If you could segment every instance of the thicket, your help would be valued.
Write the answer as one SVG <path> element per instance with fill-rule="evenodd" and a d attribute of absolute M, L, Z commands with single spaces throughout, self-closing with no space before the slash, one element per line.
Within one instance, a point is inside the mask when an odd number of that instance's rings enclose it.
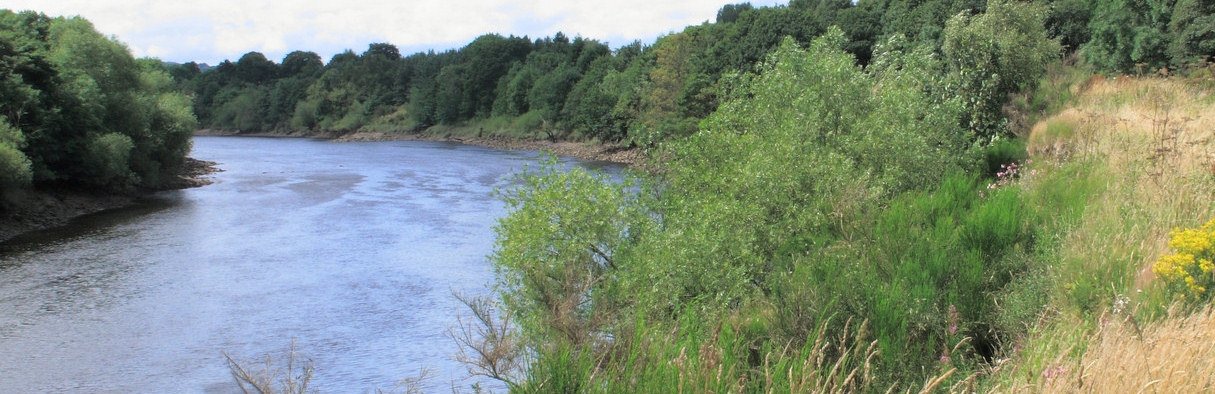
<path fill-rule="evenodd" d="M 168 71 L 158 60 L 134 59 L 124 45 L 97 32 L 89 22 L 80 18 L 51 18 L 39 13 L 0 10 L 0 175 L 0 188 L 17 188 L 53 183 L 119 190 L 135 187 L 156 187 L 178 171 L 190 146 L 190 136 L 197 126 L 188 96 L 179 92 Z"/>
<path fill-rule="evenodd" d="M 620 183 L 579 170 L 540 169 L 506 194 L 512 213 L 500 223 L 495 261 L 504 310 L 512 320 L 530 368 L 510 383 L 521 391 L 630 391 L 677 386 L 689 391 L 858 390 L 940 384 L 955 370 L 974 371 L 1001 353 L 1005 340 L 1026 334 L 1021 321 L 1041 309 L 1046 301 L 1021 279 L 1034 270 L 1046 217 L 1010 183 L 1021 175 L 1024 145 L 1005 141 L 995 127 L 975 127 L 976 102 L 996 99 L 966 90 L 978 83 L 1010 94 L 1029 88 L 1044 75 L 1046 64 L 1059 56 L 1059 45 L 1045 34 L 1046 8 L 1025 2 L 993 2 L 982 15 L 959 14 L 942 23 L 943 52 L 935 41 L 914 40 L 897 33 L 874 44 L 867 66 L 860 65 L 845 31 L 833 27 L 804 47 L 789 37 L 750 72 L 726 75 L 716 110 L 699 123 L 696 132 L 661 145 L 662 172 Z M 967 42 L 992 43 L 960 49 Z"/>

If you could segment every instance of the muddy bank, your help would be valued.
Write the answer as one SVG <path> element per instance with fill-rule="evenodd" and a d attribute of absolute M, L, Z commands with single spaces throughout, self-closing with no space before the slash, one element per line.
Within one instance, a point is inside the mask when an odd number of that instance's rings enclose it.
<path fill-rule="evenodd" d="M 531 150 L 548 152 L 558 156 L 571 157 L 588 161 L 602 161 L 623 164 L 633 167 L 639 167 L 645 164 L 645 157 L 641 150 L 624 146 L 564 141 L 529 140 L 501 137 L 481 137 L 459 136 L 418 133 L 357 132 L 349 133 L 323 132 L 297 132 L 241 133 L 221 130 L 203 129 L 194 133 L 200 136 L 237 136 L 329 139 L 341 142 L 360 141 L 428 141 L 455 142 L 504 150 Z"/>
<path fill-rule="evenodd" d="M 10 190 L 3 191 L 0 196 L 0 243 L 25 233 L 62 226 L 79 217 L 113 209 L 129 207 L 138 203 L 141 197 L 163 190 L 175 190 L 202 186 L 212 183 L 207 175 L 219 171 L 215 163 L 187 158 L 182 173 L 158 189 L 141 190 L 124 194 L 102 193 L 68 189 L 63 188 Z"/>
<path fill-rule="evenodd" d="M 639 149 L 619 146 L 566 141 L 524 140 L 499 137 L 487 137 L 479 138 L 475 137 L 439 136 L 420 134 L 388 133 L 376 132 L 356 132 L 336 138 L 337 141 L 381 141 L 414 140 L 455 142 L 504 150 L 531 150 L 548 152 L 558 156 L 565 156 L 590 161 L 603 161 L 636 166 L 643 164 L 644 156 Z"/>

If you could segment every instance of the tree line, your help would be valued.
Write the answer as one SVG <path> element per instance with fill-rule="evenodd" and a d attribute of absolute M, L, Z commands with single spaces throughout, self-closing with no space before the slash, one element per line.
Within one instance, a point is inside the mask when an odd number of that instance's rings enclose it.
<path fill-rule="evenodd" d="M 402 56 L 394 45 L 374 42 L 361 55 L 349 50 L 334 56 L 326 63 L 313 52 L 291 52 L 277 64 L 255 51 L 204 72 L 194 63 L 174 66 L 173 75 L 184 90 L 195 94 L 195 110 L 204 127 L 242 131 L 415 131 L 436 125 L 488 124 L 557 138 L 594 139 L 646 147 L 694 133 L 698 122 L 716 109 L 732 75 L 750 71 L 786 36 L 803 46 L 835 25 L 845 34 L 844 48 L 862 68 L 871 62 L 875 42 L 897 34 L 942 52 L 946 21 L 957 14 L 976 15 L 986 11 L 986 0 L 889 1 L 795 0 L 784 6 L 758 8 L 746 3 L 725 5 L 718 11 L 715 21 L 687 27 L 647 45 L 637 42 L 611 49 L 606 42 L 560 34 L 539 39 L 485 34 L 459 49 Z M 1046 9 L 1046 30 L 1069 52 L 1074 52 L 1100 70 L 1110 72 L 1153 72 L 1161 68 L 1193 66 L 1215 55 L 1215 23 L 1210 2 L 1195 0 L 1148 2 L 1128 0 L 1038 0 Z M 1013 86 L 989 86 L 977 79 L 968 89 L 988 91 L 988 100 L 975 104 L 966 122 L 982 135 L 1003 133 L 999 106 Z M 971 59 L 973 67 L 1016 67 L 985 63 L 986 59 Z"/>
<path fill-rule="evenodd" d="M 902 1 L 794 0 L 782 7 L 754 7 L 746 3 L 722 6 L 714 20 L 663 36 L 651 45 L 635 42 L 612 49 L 606 42 L 560 34 L 537 39 L 486 34 L 459 49 L 403 55 L 390 43 L 374 43 L 361 53 L 343 51 L 326 62 L 315 53 L 296 50 L 277 63 L 254 51 L 206 70 L 196 63 L 166 64 L 153 59 L 134 59 L 124 45 L 99 33 L 83 18 L 51 18 L 38 13 L 4 11 L 0 49 L 0 90 L 0 161 L 6 186 L 42 182 L 77 182 L 100 187 L 154 186 L 180 166 L 191 128 L 202 127 L 242 131 L 418 131 L 434 125 L 488 125 L 550 138 L 587 139 L 649 147 L 694 133 L 699 122 L 715 111 L 740 75 L 751 71 L 786 36 L 802 47 L 834 25 L 845 35 L 843 47 L 861 68 L 871 64 L 876 43 L 895 34 L 937 52 L 973 50 L 980 43 L 949 49 L 942 40 L 950 17 L 982 14 L 988 6 L 985 0 L 950 0 Z M 1199 0 L 1145 2 L 1132 0 L 1037 0 L 1046 9 L 1046 30 L 1060 45 L 1102 72 L 1145 73 L 1204 65 L 1215 53 L 1215 4 Z M 958 87 L 978 95 L 961 121 L 978 135 L 990 137 L 1008 132 L 1000 108 L 1010 92 L 1033 82 L 1015 76 L 999 82 L 974 78 Z M 996 71 L 1018 73 L 1016 61 L 998 65 L 986 59 L 961 57 L 978 77 Z"/>

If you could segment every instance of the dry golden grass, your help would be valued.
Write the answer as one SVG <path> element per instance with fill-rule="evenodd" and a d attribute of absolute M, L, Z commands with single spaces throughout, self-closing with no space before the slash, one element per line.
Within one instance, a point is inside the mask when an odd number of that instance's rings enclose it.
<path fill-rule="evenodd" d="M 1093 343 L 1079 362 L 1052 366 L 1044 372 L 1043 392 L 1138 393 L 1199 393 L 1215 391 L 1215 310 L 1208 308 L 1192 315 L 1168 318 L 1153 324 L 1139 332 L 1135 323 L 1120 319 L 1103 324 Z"/>
<path fill-rule="evenodd" d="M 1086 270 L 1109 270 L 1111 261 L 1131 265 L 1115 271 L 1134 270 L 1134 290 L 1145 289 L 1151 281 L 1150 265 L 1164 250 L 1168 233 L 1172 228 L 1199 224 L 1215 216 L 1215 107 L 1208 92 L 1176 79 L 1136 79 L 1124 77 L 1110 80 L 1089 80 L 1072 107 L 1036 125 L 1029 138 L 1028 149 L 1035 158 L 1059 161 L 1082 159 L 1096 159 L 1108 175 L 1107 193 L 1092 203 L 1084 222 L 1065 244 L 1064 257 L 1089 261 L 1082 264 Z"/>
<path fill-rule="evenodd" d="M 1038 169 L 1046 172 L 1066 163 L 1087 162 L 1103 185 L 1101 193 L 1087 197 L 1087 206 L 1080 220 L 1062 234 L 1057 264 L 1048 268 L 1056 289 L 1051 303 L 1028 337 L 1018 341 L 1008 360 L 992 370 L 986 388 L 996 392 L 1194 392 L 1211 391 L 1215 361 L 1215 321 L 1210 310 L 1191 316 L 1176 316 L 1155 322 L 1139 336 L 1131 326 L 1109 323 L 1093 316 L 1112 316 L 1113 309 L 1122 309 L 1119 316 L 1148 315 L 1166 308 L 1173 300 L 1158 287 L 1150 267 L 1166 250 L 1169 231 L 1177 227 L 1194 227 L 1215 217 L 1215 104 L 1210 91 L 1181 79 L 1122 78 L 1092 78 L 1074 85 L 1071 106 L 1033 127 L 1026 146 Z M 1034 191 L 1036 181 L 1032 176 L 1021 184 L 1027 190 Z"/>

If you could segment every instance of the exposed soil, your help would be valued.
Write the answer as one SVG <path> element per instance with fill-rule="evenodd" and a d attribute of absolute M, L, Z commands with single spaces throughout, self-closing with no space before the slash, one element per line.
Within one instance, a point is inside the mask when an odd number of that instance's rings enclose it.
<path fill-rule="evenodd" d="M 120 194 L 81 190 L 64 187 L 43 188 L 0 191 L 0 243 L 24 233 L 63 226 L 75 218 L 108 210 L 127 207 L 137 204 L 141 197 L 158 191 L 182 189 L 203 186 L 213 182 L 208 178 L 209 174 L 219 171 L 214 162 L 205 161 L 187 158 L 182 173 L 161 188 L 142 190 Z"/>
<path fill-rule="evenodd" d="M 531 150 L 548 152 L 558 156 L 571 157 L 591 161 L 603 161 L 624 164 L 635 168 L 645 165 L 645 156 L 639 149 L 616 145 L 563 141 L 529 140 L 499 137 L 465 137 L 418 133 L 353 132 L 347 134 L 321 131 L 307 132 L 273 132 L 245 133 L 220 130 L 204 129 L 196 131 L 194 135 L 207 136 L 235 136 L 330 139 L 341 142 L 366 141 L 409 141 L 413 140 L 455 142 L 504 150 Z"/>
<path fill-rule="evenodd" d="M 622 146 L 564 141 L 526 140 L 492 137 L 478 138 L 437 136 L 421 134 L 387 133 L 377 132 L 356 132 L 336 138 L 337 141 L 384 141 L 407 140 L 448 141 L 505 150 L 531 150 L 548 152 L 558 156 L 572 157 L 584 160 L 613 162 L 633 166 L 643 165 L 645 157 L 639 149 Z"/>

